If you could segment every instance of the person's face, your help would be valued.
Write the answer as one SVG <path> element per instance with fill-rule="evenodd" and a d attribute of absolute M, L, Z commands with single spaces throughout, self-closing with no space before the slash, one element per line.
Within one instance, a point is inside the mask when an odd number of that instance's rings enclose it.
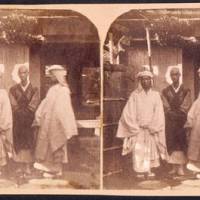
<path fill-rule="evenodd" d="M 172 71 L 170 74 L 172 82 L 174 83 L 178 83 L 179 82 L 180 74 L 178 71 Z"/>
<path fill-rule="evenodd" d="M 19 77 L 21 81 L 22 82 L 26 82 L 28 79 L 28 75 L 29 73 L 27 68 L 25 67 L 21 67 L 18 72 Z"/>
<path fill-rule="evenodd" d="M 50 78 L 52 82 L 53 83 L 57 83 L 57 80 L 55 75 L 51 72 L 50 73 Z"/>
<path fill-rule="evenodd" d="M 141 78 L 141 84 L 143 89 L 145 90 L 149 90 L 151 87 L 151 78 L 148 76 L 144 76 L 142 77 Z"/>

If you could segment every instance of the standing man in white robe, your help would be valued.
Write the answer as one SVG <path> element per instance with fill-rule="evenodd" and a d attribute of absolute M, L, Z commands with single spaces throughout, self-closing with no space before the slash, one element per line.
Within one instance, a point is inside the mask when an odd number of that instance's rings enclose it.
<path fill-rule="evenodd" d="M 51 76 L 52 81 L 56 81 L 56 84 L 51 87 L 48 92 L 45 98 L 40 105 L 36 112 L 35 119 L 35 126 L 38 126 L 38 132 L 36 144 L 36 149 L 35 154 L 36 162 L 34 165 L 35 168 L 44 172 L 43 176 L 48 178 L 62 175 L 62 170 L 63 164 L 68 163 L 67 148 L 67 141 L 73 136 L 78 134 L 77 126 L 74 113 L 71 102 L 70 90 L 66 81 L 66 70 L 62 66 L 58 65 L 52 65 L 48 70 Z"/>
<path fill-rule="evenodd" d="M 8 163 L 8 159 L 12 157 L 13 153 L 13 138 L 12 125 L 13 127 L 12 118 L 12 111 L 10 102 L 8 94 L 6 90 L 2 87 L 2 83 L 1 82 L 0 91 L 0 173 L 3 173 L 5 168 Z M 0 82 L 2 79 L 3 74 L 1 71 L 0 74 Z"/>
<path fill-rule="evenodd" d="M 186 131 L 187 129 L 188 143 L 187 157 L 188 161 L 187 168 L 195 173 L 197 173 L 196 176 L 196 178 L 200 179 L 200 130 L 200 95 L 198 95 L 198 97 L 193 103 L 188 113 L 187 117 L 187 121 L 185 125 Z M 200 69 L 198 69 L 198 75 L 200 79 Z"/>
<path fill-rule="evenodd" d="M 157 91 L 152 90 L 152 82 L 153 74 L 149 71 L 142 71 L 144 72 L 139 72 L 137 76 L 140 83 L 141 87 L 132 92 L 128 101 L 124 109 L 120 119 L 118 128 L 117 133 L 117 137 L 125 139 L 124 140 L 122 156 L 132 152 L 133 166 L 133 170 L 139 175 L 140 173 L 145 174 L 149 176 L 156 176 L 150 169 L 160 166 L 160 158 L 165 159 L 167 158 L 167 153 L 165 137 L 165 123 L 163 107 L 162 101 L 160 96 Z"/>

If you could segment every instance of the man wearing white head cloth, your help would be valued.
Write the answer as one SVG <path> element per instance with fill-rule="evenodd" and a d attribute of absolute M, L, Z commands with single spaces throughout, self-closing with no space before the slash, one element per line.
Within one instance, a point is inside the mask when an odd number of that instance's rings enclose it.
<path fill-rule="evenodd" d="M 191 105 L 191 99 L 190 90 L 184 87 L 180 82 L 180 77 L 181 73 L 178 67 L 173 67 L 170 72 L 170 76 L 173 83 L 162 91 L 162 96 L 164 107 L 166 123 L 166 133 L 167 149 L 169 154 L 169 158 L 168 162 L 172 165 L 172 169 L 169 173 L 171 174 L 184 175 L 184 164 L 186 164 L 186 158 L 187 146 L 186 135 L 184 127 L 187 118 L 187 114 L 189 109 Z"/>
<path fill-rule="evenodd" d="M 73 136 L 78 134 L 76 122 L 74 112 L 72 107 L 70 94 L 70 90 L 66 81 L 66 70 L 62 66 L 58 65 L 52 65 L 48 70 L 51 76 L 52 81 L 57 82 L 49 90 L 45 98 L 41 103 L 36 113 L 34 125 L 39 127 L 37 139 L 35 155 L 36 161 L 34 167 L 44 172 L 43 175 L 46 177 L 52 177 L 58 175 L 62 175 L 62 170 L 63 164 L 68 163 L 67 150 L 67 141 Z"/>
<path fill-rule="evenodd" d="M 126 105 L 121 116 L 118 127 L 117 133 L 117 137 L 124 139 L 122 156 L 132 152 L 133 168 L 136 173 L 139 176 L 147 174 L 149 176 L 155 176 L 151 169 L 160 166 L 160 158 L 165 159 L 167 158 L 166 144 L 165 139 L 165 128 L 164 113 L 161 98 L 158 92 L 152 89 L 152 82 L 153 74 L 149 71 L 138 72 L 137 76 L 141 86 L 140 90 L 139 88 L 132 92 Z"/>

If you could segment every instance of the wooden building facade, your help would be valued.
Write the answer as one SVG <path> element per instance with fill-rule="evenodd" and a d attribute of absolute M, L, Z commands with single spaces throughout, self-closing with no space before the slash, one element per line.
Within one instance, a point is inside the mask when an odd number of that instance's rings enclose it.
<path fill-rule="evenodd" d="M 130 94 L 137 86 L 136 74 L 141 70 L 144 65 L 149 65 L 149 61 L 146 36 L 145 34 L 144 21 L 138 11 L 131 11 L 116 19 L 111 26 L 105 42 L 105 48 L 109 51 L 108 47 L 110 43 L 110 39 L 112 39 L 111 43 L 116 46 L 118 45 L 119 38 L 122 38 L 123 35 L 129 37 L 129 44 L 124 46 L 124 50 L 118 54 L 119 58 L 117 63 L 111 62 L 110 64 L 109 59 L 104 59 L 104 131 L 103 135 L 104 157 L 104 188 L 114 188 L 112 178 L 116 184 L 124 181 L 119 178 L 122 174 L 128 174 L 132 173 L 131 154 L 127 156 L 121 156 L 122 148 L 122 140 L 117 138 L 116 137 L 116 133 L 120 116 Z M 151 64 L 153 69 L 155 69 L 154 88 L 160 92 L 169 84 L 169 72 L 170 66 L 179 66 L 182 72 L 182 83 L 191 90 L 192 99 L 195 100 L 199 92 L 199 82 L 196 71 L 200 66 L 199 54 L 200 52 L 199 48 L 187 47 L 178 47 L 171 45 L 162 46 L 155 42 L 153 37 L 151 39 Z M 148 17 L 152 17 L 156 18 L 160 16 L 164 16 L 166 13 L 180 17 L 179 11 L 154 11 L 147 11 Z M 198 27 L 193 27 L 193 35 L 198 38 Z M 191 13 L 183 12 L 181 16 L 182 18 L 187 19 Z M 192 17 L 197 17 L 195 12 Z M 138 35 L 134 33 L 138 31 Z M 110 35 L 114 35 L 111 38 Z"/>
<path fill-rule="evenodd" d="M 30 72 L 29 74 L 31 83 L 39 88 L 41 100 L 45 97 L 48 89 L 52 84 L 46 70 L 49 65 L 55 64 L 59 64 L 66 67 L 68 76 L 67 77 L 71 91 L 72 101 L 79 130 L 79 136 L 68 145 L 70 154 L 69 159 L 71 163 L 68 170 L 84 170 L 82 169 L 85 165 L 85 173 L 88 173 L 92 181 L 93 187 L 99 188 L 100 138 L 100 124 L 99 120 L 100 110 L 100 57 L 99 52 L 100 44 L 98 33 L 96 27 L 84 16 L 71 10 L 43 10 L 16 10 L 16 16 L 17 14 L 35 18 L 38 20 L 38 24 L 36 32 L 45 38 L 44 42 L 30 45 L 17 43 L 11 44 L 0 44 L 0 64 L 3 64 L 5 68 L 2 83 L 7 90 L 15 83 L 12 76 L 13 71 L 16 64 L 28 63 Z M 5 9 L 0 11 L 0 18 L 11 15 L 15 11 Z"/>

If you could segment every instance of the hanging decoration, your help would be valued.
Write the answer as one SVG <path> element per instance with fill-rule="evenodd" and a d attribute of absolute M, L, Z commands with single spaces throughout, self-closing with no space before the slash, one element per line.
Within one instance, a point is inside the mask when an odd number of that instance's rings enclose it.
<path fill-rule="evenodd" d="M 38 33 L 38 21 L 36 17 L 24 15 L 24 14 L 13 13 L 13 14 L 0 18 L 0 42 L 6 44 L 23 44 L 27 45 L 40 44 L 44 42 L 45 41 L 45 37 Z"/>

